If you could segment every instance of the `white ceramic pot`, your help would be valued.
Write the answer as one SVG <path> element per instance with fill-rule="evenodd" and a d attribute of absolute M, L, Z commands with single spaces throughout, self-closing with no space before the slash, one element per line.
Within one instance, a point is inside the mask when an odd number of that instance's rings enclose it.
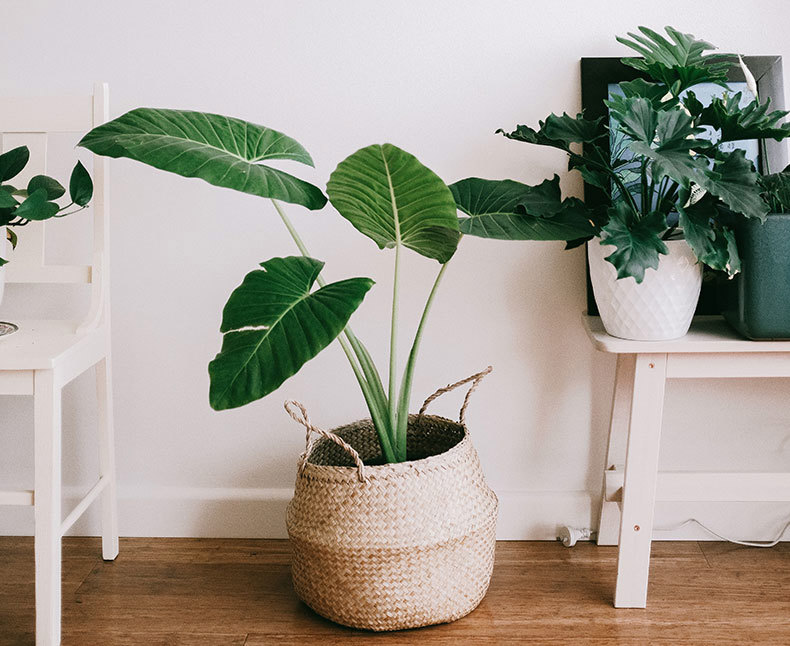
<path fill-rule="evenodd" d="M 587 242 L 590 273 L 595 298 L 603 324 L 608 334 L 620 338 L 643 341 L 658 341 L 678 338 L 687 334 L 699 297 L 702 280 L 702 266 L 685 240 L 666 241 L 669 255 L 661 255 L 658 270 L 648 269 L 645 273 L 644 280 L 639 284 L 631 277 L 618 280 L 615 267 L 604 259 L 616 249 L 612 245 L 600 245 L 600 238 Z"/>

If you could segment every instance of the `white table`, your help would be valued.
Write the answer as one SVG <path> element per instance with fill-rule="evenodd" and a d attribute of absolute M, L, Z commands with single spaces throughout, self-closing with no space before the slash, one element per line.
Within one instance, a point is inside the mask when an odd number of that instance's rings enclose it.
<path fill-rule="evenodd" d="M 646 342 L 624 340 L 608 336 L 599 318 L 582 315 L 583 324 L 595 348 L 600 351 L 617 354 L 617 363 L 607 457 L 603 481 L 603 495 L 598 538 L 598 545 L 619 545 L 618 570 L 614 605 L 619 608 L 644 608 L 646 604 L 654 505 L 657 501 L 790 501 L 790 473 L 760 473 L 658 472 L 658 460 L 666 379 L 713 378 L 790 377 L 790 342 L 776 341 L 755 342 L 744 339 L 732 330 L 721 317 L 698 317 L 685 337 L 670 341 Z M 622 436 L 627 436 L 624 467 L 614 464 L 613 446 Z"/>

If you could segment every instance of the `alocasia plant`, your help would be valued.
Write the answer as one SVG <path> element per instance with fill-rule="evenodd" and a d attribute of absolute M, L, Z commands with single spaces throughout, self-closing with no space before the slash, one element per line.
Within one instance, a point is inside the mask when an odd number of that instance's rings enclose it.
<path fill-rule="evenodd" d="M 55 202 L 66 193 L 66 189 L 54 178 L 44 175 L 37 175 L 31 178 L 23 188 L 8 183 L 20 174 L 28 164 L 30 153 L 26 145 L 11 149 L 0 156 L 0 227 L 7 227 L 6 234 L 14 249 L 17 244 L 17 236 L 11 227 L 23 227 L 33 221 L 40 221 L 67 216 L 86 208 L 93 195 L 93 184 L 89 174 L 81 162 L 77 162 L 70 176 L 69 189 L 70 202 L 62 206 Z M 0 266 L 7 264 L 7 260 L 0 257 Z"/>
<path fill-rule="evenodd" d="M 746 139 L 783 139 L 790 136 L 790 124 L 784 122 L 785 111 L 769 111 L 769 102 L 761 103 L 757 97 L 743 105 L 741 93 L 715 98 L 705 107 L 691 89 L 702 82 L 726 86 L 727 72 L 736 60 L 732 55 L 712 53 L 713 45 L 667 26 L 666 37 L 644 26 L 619 41 L 643 57 L 621 59 L 650 78 L 619 83 L 620 92 L 606 101 L 612 124 L 577 116 L 551 114 L 535 128 L 520 124 L 513 132 L 497 131 L 512 140 L 557 148 L 569 154 L 569 170 L 579 171 L 586 183 L 604 189 L 609 201 L 601 208 L 591 208 L 574 198 L 562 198 L 556 177 L 533 187 L 510 180 L 465 179 L 450 186 L 460 210 L 469 216 L 461 221 L 461 231 L 476 236 L 515 240 L 566 240 L 570 248 L 597 236 L 617 249 L 606 259 L 616 267 L 619 279 L 630 276 L 641 283 L 647 269 L 658 267 L 660 256 L 669 252 L 664 241 L 682 233 L 700 261 L 715 269 L 737 274 L 740 263 L 731 224 L 733 216 L 764 219 L 769 209 L 790 196 L 790 176 L 783 173 L 760 177 L 742 149 L 727 149 L 721 144 Z"/>
<path fill-rule="evenodd" d="M 348 321 L 374 283 L 370 278 L 358 277 L 327 284 L 320 276 L 324 263 L 313 258 L 279 202 L 289 202 L 313 210 L 321 209 L 328 200 L 318 187 L 269 165 L 273 160 L 289 160 L 312 166 L 310 154 L 296 141 L 272 129 L 225 116 L 187 111 L 138 108 L 89 132 L 79 144 L 98 154 L 132 159 L 186 177 L 200 178 L 214 185 L 269 198 L 302 255 L 270 258 L 249 274 L 233 292 L 224 308 L 221 327 L 223 347 L 209 365 L 211 406 L 218 410 L 239 407 L 268 395 L 337 338 L 353 370 L 374 422 L 386 462 L 405 461 L 408 409 L 417 354 L 427 318 L 440 281 L 460 239 L 456 205 L 448 185 L 412 155 L 390 144 L 372 145 L 359 150 L 340 163 L 330 177 L 327 187 L 329 199 L 340 215 L 381 248 L 394 248 L 394 283 L 390 335 L 390 351 L 387 390 L 366 346 L 354 335 Z M 417 328 L 404 372 L 399 376 L 397 362 L 400 258 L 404 247 L 439 262 L 440 267 Z"/>

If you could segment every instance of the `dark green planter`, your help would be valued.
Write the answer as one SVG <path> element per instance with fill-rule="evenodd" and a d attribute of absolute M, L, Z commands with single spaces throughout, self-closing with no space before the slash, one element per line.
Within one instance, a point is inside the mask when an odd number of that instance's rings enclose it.
<path fill-rule="evenodd" d="M 743 269 L 728 286 L 723 313 L 727 321 L 747 338 L 755 340 L 790 340 L 790 214 L 769 214 L 764 224 L 756 220 L 743 221 L 735 231 Z"/>

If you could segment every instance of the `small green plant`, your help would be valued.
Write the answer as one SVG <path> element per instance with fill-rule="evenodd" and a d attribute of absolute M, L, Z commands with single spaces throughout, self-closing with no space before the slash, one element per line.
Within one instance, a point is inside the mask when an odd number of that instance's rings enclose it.
<path fill-rule="evenodd" d="M 390 144 L 366 146 L 341 162 L 332 174 L 326 187 L 329 199 L 340 215 L 381 248 L 394 249 L 394 274 L 387 389 L 365 345 L 358 339 L 347 322 L 373 284 L 370 278 L 357 277 L 326 284 L 320 274 L 325 263 L 313 258 L 279 202 L 288 202 L 319 211 L 328 201 L 320 189 L 269 164 L 275 160 L 289 160 L 312 166 L 312 158 L 297 141 L 275 130 L 233 118 L 199 112 L 138 108 L 89 132 L 79 144 L 100 155 L 129 158 L 178 175 L 203 179 L 211 184 L 270 199 L 302 256 L 276 257 L 261 263 L 233 292 L 224 308 L 221 326 L 223 341 L 221 350 L 209 365 L 211 407 L 220 410 L 242 406 L 270 394 L 337 337 L 361 388 L 387 462 L 405 461 L 409 402 L 417 356 L 426 321 L 439 284 L 460 240 L 456 204 L 447 185 L 412 155 Z M 399 375 L 396 358 L 398 345 L 401 255 L 406 248 L 437 261 L 440 266 L 413 338 L 406 366 Z"/>
<path fill-rule="evenodd" d="M 31 178 L 24 188 L 19 188 L 7 182 L 18 176 L 27 165 L 30 157 L 29 149 L 25 146 L 20 146 L 0 155 L 0 227 L 5 226 L 7 238 L 15 249 L 17 244 L 17 236 L 11 227 L 23 227 L 33 221 L 39 221 L 67 216 L 86 208 L 93 195 L 93 184 L 89 174 L 81 162 L 77 162 L 71 174 L 69 185 L 70 202 L 62 207 L 56 201 L 66 193 L 66 189 L 56 180 L 46 175 L 37 175 Z M 0 257 L 0 267 L 9 261 Z"/>
<path fill-rule="evenodd" d="M 605 102 L 613 121 L 609 124 L 579 116 L 550 114 L 536 129 L 520 124 L 513 132 L 497 131 L 512 140 L 561 149 L 569 155 L 569 169 L 579 172 L 586 183 L 604 190 L 609 200 L 602 208 L 592 208 L 574 197 L 562 199 L 557 176 L 534 187 L 509 180 L 465 179 L 451 186 L 459 208 L 468 215 L 460 224 L 461 232 L 484 237 L 514 240 L 566 240 L 570 249 L 595 237 L 616 249 L 607 259 L 617 270 L 618 278 L 632 277 L 640 283 L 647 269 L 658 267 L 660 255 L 669 253 L 665 241 L 682 233 L 700 262 L 733 275 L 739 271 L 740 261 L 731 224 L 734 216 L 764 220 L 769 207 L 765 199 L 788 203 L 790 185 L 785 175 L 760 177 L 742 149 L 732 147 L 730 143 L 748 139 L 783 139 L 790 136 L 790 124 L 784 123 L 785 111 L 769 111 L 769 100 L 761 104 L 757 97 L 743 105 L 742 93 L 715 98 L 705 107 L 691 88 L 703 82 L 726 86 L 727 72 L 737 59 L 732 55 L 711 53 L 713 45 L 667 26 L 666 37 L 644 26 L 638 31 L 616 39 L 642 56 L 621 59 L 647 77 L 618 84 L 620 92 Z"/>

